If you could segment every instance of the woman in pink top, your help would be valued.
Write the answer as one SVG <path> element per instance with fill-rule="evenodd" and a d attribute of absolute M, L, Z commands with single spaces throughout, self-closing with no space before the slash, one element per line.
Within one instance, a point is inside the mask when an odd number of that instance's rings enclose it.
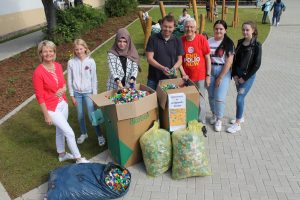
<path fill-rule="evenodd" d="M 38 55 L 42 63 L 38 65 L 33 74 L 33 84 L 37 100 L 39 103 L 46 122 L 49 125 L 56 125 L 56 146 L 59 156 L 58 158 L 60 162 L 70 159 L 76 159 L 76 163 L 88 163 L 89 161 L 82 157 L 76 144 L 74 132 L 67 121 L 68 115 L 68 106 L 65 91 L 66 93 L 66 82 L 64 78 L 61 64 L 55 62 L 56 54 L 56 47 L 54 43 L 46 40 L 39 43 L 38 48 Z M 72 154 L 65 152 L 65 138 L 69 148 Z"/>

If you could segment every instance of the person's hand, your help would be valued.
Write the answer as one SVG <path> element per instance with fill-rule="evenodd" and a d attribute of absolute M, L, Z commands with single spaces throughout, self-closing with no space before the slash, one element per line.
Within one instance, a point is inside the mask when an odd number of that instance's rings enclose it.
<path fill-rule="evenodd" d="M 239 78 L 238 81 L 238 83 L 242 84 L 246 81 L 242 78 Z"/>
<path fill-rule="evenodd" d="M 122 89 L 123 87 L 123 85 L 121 81 L 119 79 L 117 83 L 119 89 Z"/>
<path fill-rule="evenodd" d="M 169 71 L 169 76 L 175 76 L 176 72 L 176 68 L 174 67 L 172 67 Z"/>
<path fill-rule="evenodd" d="M 45 114 L 47 115 L 44 115 L 45 121 L 48 125 L 52 125 L 53 124 L 52 119 L 49 114 Z"/>
<path fill-rule="evenodd" d="M 165 75 L 168 76 L 169 76 L 169 68 L 165 67 L 162 69 L 162 70 Z"/>
<path fill-rule="evenodd" d="M 209 87 L 211 82 L 211 77 L 210 76 L 206 76 L 205 83 L 206 81 L 206 86 Z"/>
<path fill-rule="evenodd" d="M 233 78 L 236 85 L 238 85 L 239 84 L 238 79 L 239 79 L 238 76 L 234 76 Z"/>
<path fill-rule="evenodd" d="M 61 97 L 64 93 L 65 92 L 65 88 L 61 88 L 57 90 L 56 95 L 57 97 Z"/>
<path fill-rule="evenodd" d="M 71 99 L 74 106 L 77 106 L 77 102 L 75 97 L 73 96 L 71 96 Z"/>
<path fill-rule="evenodd" d="M 215 88 L 218 88 L 220 86 L 222 79 L 220 76 L 216 79 L 215 84 Z"/>
<path fill-rule="evenodd" d="M 187 81 L 189 78 L 189 76 L 185 74 L 185 75 L 182 76 L 183 79 Z"/>
<path fill-rule="evenodd" d="M 135 87 L 135 80 L 134 79 L 130 79 L 129 83 L 129 87 L 132 89 L 136 88 Z"/>

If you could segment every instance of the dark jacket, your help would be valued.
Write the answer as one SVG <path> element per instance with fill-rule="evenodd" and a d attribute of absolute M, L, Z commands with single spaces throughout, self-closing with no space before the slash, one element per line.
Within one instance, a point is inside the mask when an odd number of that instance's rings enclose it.
<path fill-rule="evenodd" d="M 241 76 L 246 82 L 252 75 L 254 75 L 259 68 L 261 64 L 262 49 L 261 45 L 257 40 L 256 38 L 253 38 L 248 46 L 244 48 L 241 48 L 243 43 L 244 39 L 239 40 L 238 42 L 232 67 L 232 77 L 237 75 L 240 79 Z"/>

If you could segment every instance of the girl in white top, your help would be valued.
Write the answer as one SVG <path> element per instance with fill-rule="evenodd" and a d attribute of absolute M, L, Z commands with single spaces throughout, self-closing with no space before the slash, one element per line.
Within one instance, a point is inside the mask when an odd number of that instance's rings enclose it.
<path fill-rule="evenodd" d="M 87 109 L 90 122 L 92 122 L 92 114 L 95 110 L 93 102 L 89 96 L 93 94 L 97 94 L 97 84 L 96 65 L 94 59 L 89 56 L 90 52 L 86 43 L 86 42 L 81 39 L 76 39 L 74 42 L 74 57 L 68 61 L 68 83 L 69 91 L 72 101 L 76 108 L 78 115 L 78 119 L 80 127 L 81 135 L 77 140 L 77 143 L 80 144 L 84 142 L 84 140 L 88 138 L 85 120 L 84 105 L 85 104 Z M 99 125 L 94 126 L 100 147 L 105 144 L 105 138 L 104 138 Z"/>
<path fill-rule="evenodd" d="M 227 25 L 224 20 L 217 20 L 214 25 L 214 36 L 208 40 L 211 52 L 210 51 L 211 59 L 211 81 L 210 85 L 208 89 L 209 98 L 209 102 L 212 114 L 212 118 L 211 118 L 210 122 L 214 127 L 215 131 L 220 132 L 222 128 L 222 119 L 224 115 L 225 105 L 225 101 L 229 85 L 231 78 L 231 66 L 233 61 L 234 51 L 234 44 L 230 38 L 226 35 Z"/>

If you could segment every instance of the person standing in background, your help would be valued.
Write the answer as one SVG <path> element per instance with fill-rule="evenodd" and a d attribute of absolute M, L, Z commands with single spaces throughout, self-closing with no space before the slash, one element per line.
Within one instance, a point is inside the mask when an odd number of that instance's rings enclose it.
<path fill-rule="evenodd" d="M 272 20 L 272 25 L 277 26 L 279 25 L 281 15 L 283 11 L 285 11 L 286 8 L 284 4 L 281 0 L 276 0 L 273 4 L 271 10 L 271 12 L 274 8 Z"/>
<path fill-rule="evenodd" d="M 268 15 L 271 8 L 272 3 L 271 0 L 267 0 L 263 5 L 264 5 L 263 7 L 263 11 L 262 24 L 266 24 L 267 23 L 266 20 Z"/>

